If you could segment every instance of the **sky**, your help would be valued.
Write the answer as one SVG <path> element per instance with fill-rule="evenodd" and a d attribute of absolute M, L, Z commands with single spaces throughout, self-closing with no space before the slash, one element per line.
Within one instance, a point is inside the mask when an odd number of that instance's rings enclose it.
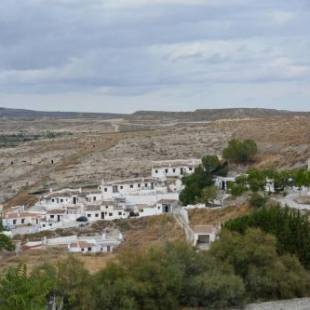
<path fill-rule="evenodd" d="M 310 111 L 310 0 L 305 0 L 10 0 L 0 0 L 0 107 L 43 110 L 129 113 L 138 110 L 169 110 L 182 111 L 206 108 L 255 107 Z"/>

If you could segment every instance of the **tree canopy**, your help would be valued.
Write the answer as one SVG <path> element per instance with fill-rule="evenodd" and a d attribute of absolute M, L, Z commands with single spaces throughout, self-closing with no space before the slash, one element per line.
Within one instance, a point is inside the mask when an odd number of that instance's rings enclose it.
<path fill-rule="evenodd" d="M 310 269 L 310 224 L 307 215 L 302 215 L 298 210 L 287 208 L 282 208 L 278 206 L 266 207 L 256 210 L 250 214 L 242 217 L 230 220 L 225 223 L 225 227 L 230 230 L 244 233 L 247 229 L 252 227 L 259 228 L 268 233 L 275 235 L 277 239 L 277 248 L 280 253 L 289 253 L 297 256 L 303 265 L 308 269 Z"/>
<path fill-rule="evenodd" d="M 251 139 L 247 139 L 242 141 L 238 139 L 233 139 L 229 141 L 228 145 L 223 151 L 223 158 L 224 158 L 233 162 L 242 163 L 246 163 L 252 161 L 257 153 L 258 149 L 257 150 L 257 145 L 255 141 Z"/>
<path fill-rule="evenodd" d="M 193 174 L 183 177 L 182 181 L 185 186 L 184 190 L 180 194 L 179 198 L 183 205 L 193 204 L 195 203 L 204 202 L 203 195 L 205 192 L 206 188 L 213 186 L 215 176 L 226 176 L 228 169 L 227 163 L 219 160 L 217 156 L 207 155 L 202 158 L 202 164 L 198 166 L 195 170 Z"/>

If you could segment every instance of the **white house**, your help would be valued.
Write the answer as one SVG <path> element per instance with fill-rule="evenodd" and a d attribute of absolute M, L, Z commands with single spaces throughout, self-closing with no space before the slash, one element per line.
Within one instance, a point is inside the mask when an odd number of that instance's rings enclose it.
<path fill-rule="evenodd" d="M 165 179 L 171 177 L 177 178 L 181 178 L 185 175 L 187 175 L 193 173 L 195 169 L 201 162 L 200 160 L 196 159 L 192 159 L 188 160 L 177 160 L 163 161 L 153 162 L 153 165 L 151 174 L 153 178 Z"/>
<path fill-rule="evenodd" d="M 221 190 L 227 191 L 226 190 L 228 189 L 228 185 L 231 181 L 232 183 L 236 181 L 236 177 L 225 177 L 217 176 L 214 180 L 216 186 Z"/>
<path fill-rule="evenodd" d="M 159 208 L 161 212 L 162 213 L 172 213 L 174 206 L 175 208 L 178 204 L 178 200 L 174 199 L 162 199 L 158 201 L 156 205 L 158 209 Z"/>
<path fill-rule="evenodd" d="M 200 249 L 204 250 L 208 249 L 211 243 L 215 241 L 219 232 L 219 227 L 214 225 L 197 225 L 192 227 L 192 230 L 194 234 L 194 246 L 198 247 Z"/>
<path fill-rule="evenodd" d="M 82 189 L 65 189 L 58 191 L 54 192 L 51 188 L 50 193 L 49 193 L 43 196 L 37 204 L 38 205 L 48 210 L 49 209 L 60 208 L 67 205 L 75 205 L 79 203 L 84 201 L 81 194 L 82 194 Z"/>
<path fill-rule="evenodd" d="M 115 197 L 121 197 L 126 195 L 155 190 L 158 187 L 162 187 L 161 182 L 157 179 L 148 177 L 146 178 L 136 178 L 107 182 L 103 181 L 99 188 L 102 192 L 103 199 L 111 199 Z"/>
<path fill-rule="evenodd" d="M 42 218 L 44 218 L 45 214 L 44 212 L 37 212 L 17 211 L 12 211 L 10 212 L 6 212 L 2 218 L 2 222 L 3 226 L 9 229 L 11 229 L 18 226 L 29 225 L 35 225 L 39 223 Z"/>
<path fill-rule="evenodd" d="M 68 244 L 68 251 L 72 253 L 92 254 L 97 253 L 107 253 L 111 252 L 122 242 L 123 238 L 122 234 L 117 230 L 108 231 L 103 233 L 100 237 L 96 236 L 90 237 L 80 237 L 75 241 Z"/>

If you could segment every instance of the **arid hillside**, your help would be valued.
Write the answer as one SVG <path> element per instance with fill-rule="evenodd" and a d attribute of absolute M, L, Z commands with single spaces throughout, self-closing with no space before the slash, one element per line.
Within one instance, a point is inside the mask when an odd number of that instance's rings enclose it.
<path fill-rule="evenodd" d="M 119 119 L 108 120 L 94 119 L 38 119 L 33 121 L 4 120 L 0 122 L 0 138 L 4 141 L 0 148 L 0 202 L 13 205 L 33 202 L 34 198 L 31 194 L 44 191 L 51 187 L 55 189 L 70 186 L 96 187 L 103 180 L 140 175 L 148 175 L 152 164 L 153 160 L 199 157 L 205 154 L 221 154 L 228 140 L 234 137 L 255 139 L 260 147 L 256 165 L 261 166 L 273 166 L 291 168 L 303 166 L 310 157 L 310 117 L 302 116 L 276 117 L 231 119 L 201 122 L 167 121 L 156 120 L 152 122 L 141 119 L 139 122 Z M 18 141 L 12 146 L 6 142 L 13 138 L 19 134 Z M 37 135 L 35 139 L 31 139 L 28 135 Z M 244 169 L 244 167 L 234 167 L 234 169 Z"/>

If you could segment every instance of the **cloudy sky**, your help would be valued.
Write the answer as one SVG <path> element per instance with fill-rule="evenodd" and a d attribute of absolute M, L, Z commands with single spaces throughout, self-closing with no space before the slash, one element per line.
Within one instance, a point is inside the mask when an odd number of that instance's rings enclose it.
<path fill-rule="evenodd" d="M 11 0 L 0 0 L 0 106 L 47 110 L 63 110 L 117 112 L 131 112 L 137 110 L 193 110 L 197 108 L 260 107 L 310 111 L 310 0 L 304 0 Z"/>

